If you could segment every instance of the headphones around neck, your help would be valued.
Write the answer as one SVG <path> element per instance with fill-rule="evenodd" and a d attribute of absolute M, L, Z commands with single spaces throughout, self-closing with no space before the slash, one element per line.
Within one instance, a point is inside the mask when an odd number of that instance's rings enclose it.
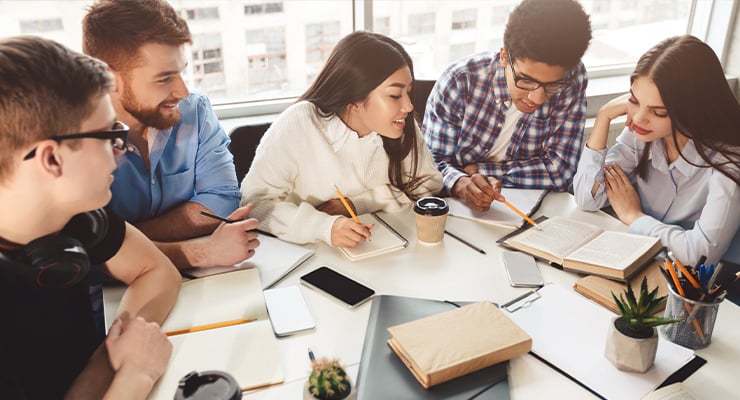
<path fill-rule="evenodd" d="M 86 276 L 90 269 L 90 262 L 86 248 L 91 248 L 100 242 L 106 235 L 108 231 L 108 217 L 103 208 L 74 216 L 59 234 L 50 235 L 35 239 L 24 246 L 12 257 L 0 251 L 0 268 L 4 269 L 31 281 L 36 287 L 67 287 L 78 283 Z M 69 236 L 72 232 L 75 236 Z"/>

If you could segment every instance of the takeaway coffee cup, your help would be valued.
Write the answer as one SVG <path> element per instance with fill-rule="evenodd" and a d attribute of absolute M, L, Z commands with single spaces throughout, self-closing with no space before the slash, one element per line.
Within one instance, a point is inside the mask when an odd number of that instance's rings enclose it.
<path fill-rule="evenodd" d="M 419 242 L 425 244 L 435 244 L 442 241 L 444 234 L 446 219 L 450 208 L 444 199 L 437 197 L 423 197 L 415 202 L 414 209 L 416 216 L 417 237 Z"/>
<path fill-rule="evenodd" d="M 210 370 L 201 372 L 193 371 L 184 376 L 179 382 L 174 398 L 174 400 L 238 400 L 242 399 L 241 388 L 232 375 L 224 371 Z"/>

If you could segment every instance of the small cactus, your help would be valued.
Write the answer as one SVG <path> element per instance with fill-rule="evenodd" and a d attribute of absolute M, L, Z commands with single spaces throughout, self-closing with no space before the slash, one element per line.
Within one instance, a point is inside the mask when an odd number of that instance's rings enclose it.
<path fill-rule="evenodd" d="M 351 386 L 345 371 L 337 359 L 330 360 L 326 358 L 312 361 L 312 371 L 310 375 L 308 383 L 310 392 L 314 397 L 324 400 L 337 400 L 345 398 L 351 392 Z"/>
<path fill-rule="evenodd" d="M 612 291 L 612 295 L 619 311 L 621 322 L 616 325 L 617 329 L 628 336 L 638 338 L 646 338 L 652 336 L 653 332 L 652 328 L 657 326 L 681 321 L 681 319 L 657 317 L 652 315 L 662 303 L 666 301 L 666 296 L 661 297 L 657 297 L 658 288 L 648 291 L 647 277 L 644 277 L 641 283 L 639 298 L 636 297 L 630 285 L 629 284 L 624 292 L 619 294 L 619 299 Z"/>

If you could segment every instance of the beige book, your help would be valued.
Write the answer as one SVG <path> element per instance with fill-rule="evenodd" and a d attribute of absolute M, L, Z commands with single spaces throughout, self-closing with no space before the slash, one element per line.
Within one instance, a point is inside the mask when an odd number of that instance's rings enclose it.
<path fill-rule="evenodd" d="M 528 352 L 532 345 L 531 338 L 492 303 L 486 301 L 472 304 L 453 310 L 388 328 L 391 338 L 388 342 L 391 347 L 413 374 L 423 387 L 427 388 L 469 373 L 513 358 Z"/>
<path fill-rule="evenodd" d="M 579 278 L 574 284 L 574 290 L 578 292 L 615 313 L 619 313 L 611 293 L 614 293 L 617 297 L 626 290 L 627 283 L 619 282 L 592 275 Z M 667 296 L 668 291 L 664 276 L 661 273 L 659 267 L 662 263 L 656 259 L 645 268 L 633 276 L 628 282 L 637 296 L 639 292 L 641 283 L 643 278 L 647 277 L 648 287 L 650 291 L 657 286 L 658 290 L 657 297 Z M 656 311 L 661 311 L 666 307 L 664 302 Z"/>
<path fill-rule="evenodd" d="M 195 279 L 183 283 L 176 304 L 162 325 L 162 330 L 171 334 L 169 338 L 174 347 L 167 370 L 155 385 L 148 399 L 173 399 L 180 378 L 192 371 L 221 370 L 230 373 L 242 389 L 246 390 L 283 382 L 284 377 L 277 344 L 267 313 L 258 269 L 253 268 Z M 112 324 L 125 287 L 105 287 L 104 292 L 105 316 L 107 329 Z M 213 328 L 202 330 L 192 329 L 209 326 Z"/>
<path fill-rule="evenodd" d="M 552 217 L 538 224 L 542 230 L 530 228 L 503 241 L 505 245 L 533 255 L 572 271 L 597 275 L 622 281 L 626 281 L 648 263 L 662 248 L 659 238 L 614 231 L 605 231 L 598 226 L 563 217 Z"/>

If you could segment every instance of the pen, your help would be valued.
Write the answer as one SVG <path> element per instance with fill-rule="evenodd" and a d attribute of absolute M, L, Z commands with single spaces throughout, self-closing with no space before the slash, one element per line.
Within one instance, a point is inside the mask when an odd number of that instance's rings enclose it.
<path fill-rule="evenodd" d="M 344 196 L 337 186 L 334 184 L 335 191 L 343 205 L 350 214 L 352 218 L 357 224 L 361 224 L 360 220 L 359 219 L 352 208 L 349 204 Z"/>
<path fill-rule="evenodd" d="M 711 275 L 707 284 L 707 290 L 711 290 L 724 265 L 722 262 L 719 262 Z"/>
<path fill-rule="evenodd" d="M 474 250 L 482 254 L 487 254 L 484 250 L 476 246 L 462 238 L 446 230 L 444 232 L 450 236 L 456 239 Z"/>
<path fill-rule="evenodd" d="M 685 299 L 685 293 L 683 287 L 682 287 L 675 270 L 670 262 L 670 258 L 666 258 L 665 262 L 668 267 L 668 271 L 672 278 L 679 295 Z M 704 334 L 696 319 L 693 319 L 692 322 L 695 329 L 698 335 L 702 338 L 704 337 Z M 688 302 L 683 301 L 684 307 L 689 315 L 691 314 L 691 307 Z"/>
<path fill-rule="evenodd" d="M 210 324 L 183 329 L 166 332 L 166 336 L 171 336 L 175 335 L 206 330 L 235 325 L 247 323 L 253 321 L 249 319 L 237 319 L 239 320 L 234 320 L 217 323 Z"/>
<path fill-rule="evenodd" d="M 310 348 L 308 348 L 308 356 L 311 362 L 313 362 L 315 361 L 315 357 L 314 354 Z"/>
<path fill-rule="evenodd" d="M 507 201 L 503 199 L 502 203 L 508 207 L 518 215 L 524 219 L 526 221 L 537 229 L 541 231 L 542 230 L 536 222 L 513 205 Z"/>
<path fill-rule="evenodd" d="M 215 219 L 229 224 L 234 223 L 239 221 L 222 217 L 202 210 L 200 213 L 201 215 Z M 254 229 L 254 231 L 267 236 L 276 237 L 274 234 L 258 229 Z"/>

